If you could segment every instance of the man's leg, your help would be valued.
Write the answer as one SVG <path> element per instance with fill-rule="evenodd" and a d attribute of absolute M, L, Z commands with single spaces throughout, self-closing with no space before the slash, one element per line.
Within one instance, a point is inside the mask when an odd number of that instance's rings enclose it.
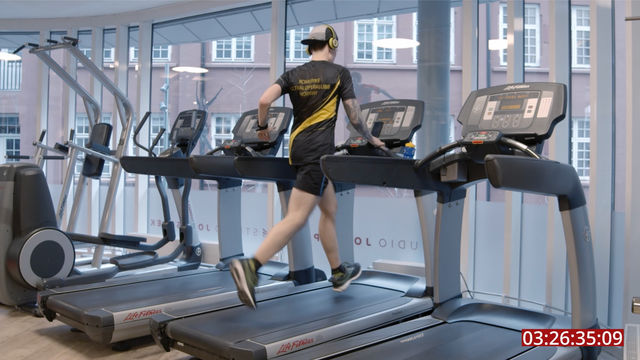
<path fill-rule="evenodd" d="M 264 264 L 286 245 L 293 235 L 302 228 L 319 200 L 318 196 L 300 190 L 294 187 L 290 197 L 287 212 L 284 218 L 271 229 L 255 253 L 254 258 L 262 264 Z"/>
<path fill-rule="evenodd" d="M 334 188 L 332 183 L 328 182 L 323 195 L 318 203 L 321 213 L 319 221 L 319 237 L 327 258 L 332 269 L 337 269 L 341 264 L 335 225 L 335 220 L 337 209 L 337 201 Z"/>
<path fill-rule="evenodd" d="M 343 291 L 349 286 L 351 282 L 359 277 L 361 273 L 361 268 L 359 264 L 347 262 L 341 263 L 337 239 L 335 221 L 337 210 L 337 201 L 333 184 L 329 182 L 318 205 L 321 211 L 319 226 L 319 234 L 322 245 L 332 270 L 332 275 L 329 280 L 333 285 L 334 291 Z M 340 239 L 343 241 L 353 241 L 350 239 Z"/>
<path fill-rule="evenodd" d="M 253 258 L 249 259 L 232 260 L 230 264 L 230 271 L 238 290 L 238 296 L 244 304 L 253 308 L 256 308 L 255 293 L 255 288 L 258 282 L 257 270 L 261 264 L 265 264 L 277 252 L 284 247 L 293 235 L 303 227 L 313 209 L 319 201 L 319 197 L 296 188 L 293 188 L 285 217 L 269 231 L 266 238 L 262 242 Z"/>

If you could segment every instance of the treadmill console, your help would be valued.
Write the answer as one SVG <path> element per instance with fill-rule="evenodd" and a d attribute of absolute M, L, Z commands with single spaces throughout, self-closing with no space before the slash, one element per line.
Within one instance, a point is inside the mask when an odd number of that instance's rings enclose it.
<path fill-rule="evenodd" d="M 234 136 L 232 140 L 225 141 L 221 146 L 225 149 L 237 148 L 241 145 L 248 146 L 264 155 L 275 155 L 278 150 L 286 132 L 287 132 L 292 118 L 293 113 L 292 109 L 284 107 L 270 107 L 267 116 L 269 128 L 270 141 L 266 141 L 259 139 L 257 133 L 257 124 L 258 110 L 256 109 L 243 113 L 237 122 L 232 132 Z"/>
<path fill-rule="evenodd" d="M 361 105 L 361 115 L 364 120 L 365 124 L 372 134 L 384 142 L 388 148 L 393 148 L 401 146 L 410 141 L 413 135 L 421 126 L 423 118 L 424 103 L 419 100 L 400 99 L 396 100 L 388 100 L 373 102 Z M 355 147 L 366 145 L 367 141 L 363 139 L 359 132 L 354 129 L 349 122 L 348 126 L 350 133 L 350 137 L 347 141 L 347 147 Z"/>
<path fill-rule="evenodd" d="M 181 111 L 173 125 L 169 136 L 170 146 L 179 148 L 186 154 L 190 154 L 201 135 L 206 122 L 207 113 L 203 110 L 194 110 Z"/>
<path fill-rule="evenodd" d="M 462 135 L 466 138 L 474 133 L 485 131 L 499 131 L 501 134 L 524 143 L 530 146 L 537 145 L 550 136 L 556 123 L 560 121 L 565 117 L 566 105 L 566 86 L 558 83 L 520 83 L 492 87 L 475 91 L 470 94 L 458 116 L 458 120 L 462 125 Z"/>

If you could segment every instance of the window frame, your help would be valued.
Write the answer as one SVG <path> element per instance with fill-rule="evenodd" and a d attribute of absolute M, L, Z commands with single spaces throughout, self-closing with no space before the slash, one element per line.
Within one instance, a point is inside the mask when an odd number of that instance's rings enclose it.
<path fill-rule="evenodd" d="M 528 3 L 524 5 L 524 17 L 523 21 L 525 22 L 523 32 L 524 30 L 524 67 L 540 67 L 540 53 L 541 29 L 540 31 L 541 24 L 540 5 Z M 507 39 L 508 24 L 505 20 L 507 5 L 506 3 L 500 3 L 499 8 L 499 39 Z M 535 30 L 535 54 L 531 54 L 527 52 L 527 30 Z M 526 13 L 527 9 L 535 9 L 535 24 L 526 24 Z M 507 62 L 506 58 L 507 54 L 507 49 L 501 49 L 499 54 L 500 66 L 507 66 Z M 535 62 L 527 62 L 527 56 L 535 56 Z"/>
<path fill-rule="evenodd" d="M 353 23 L 354 34 L 353 39 L 353 63 L 384 64 L 396 64 L 396 49 L 390 49 L 391 59 L 386 59 L 382 60 L 378 59 L 378 49 L 383 49 L 373 46 L 373 42 L 378 39 L 378 25 L 384 21 L 388 21 L 391 23 L 385 25 L 392 25 L 391 38 L 396 37 L 397 31 L 397 19 L 396 15 L 382 17 L 385 18 L 391 18 L 391 20 L 379 20 L 382 19 L 377 17 L 373 18 L 354 20 Z M 358 52 L 359 36 L 358 27 L 360 24 L 365 25 L 372 25 L 371 55 L 372 59 L 358 59 Z M 363 42 L 367 44 L 367 41 Z M 386 51 L 384 48 L 382 51 Z"/>
<path fill-rule="evenodd" d="M 21 91 L 22 81 L 22 60 L 0 60 L 0 91 Z M 8 51 L 8 49 L 0 49 L 0 51 Z"/>
<path fill-rule="evenodd" d="M 588 183 L 590 174 L 590 116 L 588 115 L 578 117 L 572 117 L 571 136 L 571 165 L 575 168 L 582 183 Z M 587 165 L 585 166 L 580 166 L 580 161 Z M 581 147 L 583 144 L 587 146 L 587 148 Z"/>
<path fill-rule="evenodd" d="M 254 62 L 255 54 L 255 35 L 250 35 L 248 36 L 244 36 L 215 40 L 211 41 L 211 56 L 212 62 L 221 63 L 237 63 L 235 62 L 245 63 Z M 246 38 L 250 39 L 250 58 L 237 58 L 238 45 L 238 39 L 244 40 Z M 217 57 L 217 50 L 218 41 L 231 41 L 230 57 Z"/>
<path fill-rule="evenodd" d="M 226 140 L 231 140 L 233 137 L 233 129 L 240 118 L 241 114 L 239 113 L 210 113 L 211 124 L 210 129 L 212 144 L 213 148 L 216 148 L 222 144 Z M 228 121 L 228 124 L 220 124 L 225 127 L 225 131 L 228 126 L 228 131 L 218 132 L 219 125 L 218 120 Z"/>
<path fill-rule="evenodd" d="M 11 162 L 20 161 L 17 159 L 6 159 L 6 155 L 20 155 L 20 149 L 21 145 L 20 140 L 20 121 L 18 113 L 2 113 L 0 116 L 0 146 L 2 162 L 6 161 Z M 14 144 L 11 149 L 7 146 L 10 141 Z M 10 120 L 15 120 L 15 123 L 10 123 Z M 11 128 L 15 131 L 10 131 Z"/>
<path fill-rule="evenodd" d="M 590 7 L 581 5 L 575 5 L 571 7 L 571 27 L 572 57 L 572 67 L 575 68 L 590 69 L 590 55 L 591 50 L 590 41 L 590 34 L 591 30 L 590 25 Z M 578 64 L 578 42 L 577 35 L 578 31 L 586 31 L 589 35 L 586 40 L 589 42 L 589 46 L 584 48 L 588 50 L 589 54 L 586 58 L 589 62 L 586 64 Z M 588 16 L 589 26 L 583 26 L 585 25 L 577 26 L 577 10 L 586 10 Z"/>
<path fill-rule="evenodd" d="M 286 62 L 305 62 L 309 60 L 310 56 L 306 50 L 306 45 L 301 44 L 300 40 L 304 39 L 305 35 L 309 34 L 312 28 L 311 26 L 307 27 L 301 27 L 293 29 L 286 30 L 285 46 L 286 58 Z M 300 47 L 304 57 L 295 57 L 295 55 L 298 50 L 296 47 Z M 298 33 L 302 33 L 299 41 L 296 36 Z"/>

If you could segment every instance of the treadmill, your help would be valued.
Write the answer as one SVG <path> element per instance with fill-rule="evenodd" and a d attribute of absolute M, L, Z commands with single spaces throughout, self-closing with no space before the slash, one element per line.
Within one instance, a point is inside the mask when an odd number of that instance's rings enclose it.
<path fill-rule="evenodd" d="M 438 197 L 433 278 L 435 310 L 428 316 L 340 340 L 293 354 L 290 358 L 320 359 L 329 358 L 360 359 L 382 358 L 405 359 L 523 359 L 596 358 L 600 349 L 596 347 L 521 347 L 521 329 L 588 329 L 597 328 L 594 260 L 584 193 L 575 169 L 570 165 L 545 159 L 540 155 L 543 141 L 550 136 L 556 123 L 565 117 L 566 101 L 566 86 L 554 83 L 524 83 L 498 86 L 471 92 L 457 119 L 463 126 L 463 139 L 442 147 L 416 163 L 392 159 L 349 159 L 331 156 L 322 159 L 323 172 L 336 181 L 355 181 L 372 185 L 397 184 L 422 191 L 437 192 Z M 460 244 L 464 199 L 467 187 L 486 178 L 496 188 L 529 192 L 557 197 L 565 234 L 571 291 L 572 317 L 561 316 L 462 297 L 459 278 L 460 264 Z M 380 178 L 364 177 L 365 172 L 375 166 L 384 175 Z M 465 149 L 459 152 L 450 152 L 456 149 Z"/>
<path fill-rule="evenodd" d="M 352 282 L 348 290 L 340 293 L 335 292 L 329 282 L 318 282 L 280 290 L 265 296 L 256 293 L 257 310 L 250 310 L 245 306 L 216 311 L 170 311 L 152 317 L 151 324 L 154 340 L 167 351 L 174 348 L 203 359 L 223 358 L 228 359 L 260 359 L 277 357 L 328 341 L 379 327 L 427 313 L 432 307 L 431 293 L 421 277 L 370 270 L 363 270 L 361 276 Z M 423 103 L 416 100 L 391 100 L 362 105 L 362 114 L 369 127 L 375 129 L 379 136 L 389 147 L 406 143 L 421 124 L 423 112 Z M 235 160 L 238 171 L 249 177 L 262 177 L 278 181 L 283 179 L 268 173 L 270 169 L 287 164 L 272 160 L 259 167 L 259 160 L 241 157 Z M 354 138 L 352 142 L 354 148 L 366 149 L 366 140 Z"/>
<path fill-rule="evenodd" d="M 235 285 L 225 266 L 232 258 L 242 256 L 242 231 L 240 223 L 241 181 L 233 166 L 235 154 L 272 156 L 277 152 L 291 119 L 292 111 L 287 108 L 271 108 L 268 115 L 272 131 L 271 142 L 257 141 L 245 142 L 244 134 L 249 123 L 255 124 L 256 110 L 243 113 L 233 130 L 234 137 L 212 151 L 208 157 L 215 158 L 220 167 L 216 175 L 200 176 L 191 170 L 188 157 L 151 158 L 147 157 L 123 157 L 121 161 L 126 171 L 161 176 L 214 180 L 218 183 L 218 203 L 219 241 L 221 262 L 215 267 L 203 267 L 176 272 L 139 275 L 113 279 L 105 282 L 86 285 L 69 286 L 41 291 L 38 295 L 38 306 L 49 321 L 57 319 L 86 333 L 91 340 L 104 344 L 117 343 L 149 334 L 148 318 L 154 314 L 185 308 L 198 308 L 202 306 L 224 308 L 241 304 L 237 298 Z M 276 282 L 272 275 L 282 273 L 287 266 L 271 261 L 260 269 L 258 292 L 268 292 L 279 287 L 292 287 L 291 282 Z M 181 240 L 191 232 L 190 227 L 181 227 Z M 216 154 L 228 154 L 221 156 L 212 156 Z"/>

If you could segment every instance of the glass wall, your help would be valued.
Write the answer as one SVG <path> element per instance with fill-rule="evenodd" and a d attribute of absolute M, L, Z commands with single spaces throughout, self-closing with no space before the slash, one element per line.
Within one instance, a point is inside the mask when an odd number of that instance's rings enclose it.
<path fill-rule="evenodd" d="M 35 122 L 38 97 L 33 94 L 37 94 L 38 79 L 37 78 L 39 61 L 33 56 L 29 55 L 26 49 L 20 53 L 22 60 L 0 60 L 0 163 L 17 160 L 6 159 L 7 155 L 15 156 L 20 155 L 33 155 L 34 149 L 30 144 L 38 135 L 40 129 L 35 129 Z M 38 42 L 39 34 L 34 32 L 20 33 L 8 33 L 0 32 L 0 52 L 12 52 L 21 45 L 27 42 Z"/>
<path fill-rule="evenodd" d="M 412 39 L 417 39 L 417 8 L 390 1 L 383 1 L 379 9 L 371 4 L 360 4 L 356 6 L 347 2 L 335 3 L 335 13 L 329 9 L 325 11 L 311 10 L 311 2 L 293 1 L 288 3 L 285 47 L 286 71 L 309 61 L 305 46 L 299 41 L 307 36 L 312 26 L 326 22 L 333 26 L 340 40 L 335 62 L 350 70 L 356 96 L 360 104 L 389 99 L 417 99 L 417 48 L 396 49 L 377 47 L 373 41 L 394 37 Z M 347 239 L 338 234 L 339 241 L 348 241 L 353 244 L 355 259 L 367 268 L 376 260 L 403 261 L 420 264 L 424 264 L 423 245 L 413 192 L 408 190 L 365 186 L 357 186 L 355 192 L 353 239 Z M 451 8 L 451 69 L 450 76 L 451 120 L 455 119 L 462 103 L 460 94 L 461 78 L 461 12 L 459 8 Z M 326 272 L 329 267 L 317 234 L 320 212 L 315 209 L 309 223 L 314 239 L 314 263 Z M 348 120 L 341 106 L 338 115 L 335 140 L 336 145 L 343 143 L 350 133 L 347 128 Z M 455 131 L 455 124 L 451 122 L 451 138 Z M 287 96 L 284 105 L 292 106 Z"/>
<path fill-rule="evenodd" d="M 269 67 L 271 10 L 268 4 L 226 12 L 215 13 L 179 21 L 157 24 L 153 27 L 151 111 L 149 139 L 153 139 L 162 127 L 168 130 L 158 148 L 167 148 L 168 131 L 179 113 L 184 110 L 199 109 L 207 111 L 209 120 L 193 154 L 204 154 L 232 137 L 231 132 L 237 120 L 243 112 L 257 108 L 258 98 L 269 84 Z M 242 232 L 245 253 L 252 254 L 266 233 L 266 229 L 267 189 L 266 184 L 245 181 L 242 191 Z M 193 226 L 198 232 L 201 242 L 218 241 L 216 209 L 217 193 L 215 182 L 194 181 L 190 198 L 191 202 Z M 162 216 L 159 198 L 154 186 L 149 186 L 148 208 L 150 232 L 158 234 L 161 230 Z M 187 66 L 205 69 L 205 73 L 178 72 L 172 69 L 178 66 Z M 134 46 L 132 60 L 138 56 Z M 172 210 L 172 216 L 177 221 L 177 213 Z"/>
<path fill-rule="evenodd" d="M 208 111 L 208 124 L 194 153 L 205 153 L 231 137 L 231 129 L 242 112 L 256 107 L 259 95 L 272 81 L 270 74 L 271 7 L 265 4 L 154 24 L 151 48 L 150 126 L 144 137 L 148 142 L 163 128 L 169 129 L 179 111 L 198 108 Z M 334 26 L 340 38 L 337 62 L 351 71 L 357 97 L 361 103 L 394 98 L 417 98 L 417 51 L 413 49 L 387 49 L 374 46 L 374 40 L 390 37 L 416 38 L 418 17 L 414 2 L 383 1 L 377 2 L 333 2 L 327 6 L 318 6 L 317 1 L 288 0 L 287 7 L 284 56 L 288 70 L 309 60 L 300 42 L 315 24 L 328 23 Z M 493 189 L 483 181 L 475 189 L 469 259 L 470 269 L 464 275 L 471 289 L 492 298 L 514 295 L 504 287 L 508 276 L 517 277 L 517 295 L 536 304 L 544 303 L 549 286 L 540 265 L 556 252 L 539 244 L 549 236 L 552 219 L 548 212 L 555 200 L 527 194 L 515 202 L 509 193 Z M 354 244 L 356 260 L 368 267 L 377 258 L 423 263 L 422 245 L 413 196 L 409 191 L 358 186 L 356 193 L 354 239 L 345 239 Z M 558 142 L 569 150 L 569 160 L 576 169 L 586 191 L 600 191 L 590 182 L 591 171 L 591 97 L 592 55 L 592 2 L 585 0 L 570 1 L 566 22 L 570 38 L 570 110 L 568 138 Z M 34 154 L 30 144 L 41 130 L 36 128 L 38 82 L 36 78 L 40 61 L 25 50 L 21 61 L 0 61 L 0 162 L 8 154 Z M 611 294 L 620 288 L 620 239 L 624 238 L 625 178 L 625 110 L 624 1 L 614 1 L 615 111 L 610 115 L 614 125 L 614 209 L 611 234 Z M 481 1 L 478 7 L 478 88 L 507 83 L 508 48 L 499 45 L 507 36 L 509 2 Z M 555 65 L 550 63 L 552 37 L 550 21 L 554 3 L 542 0 L 524 1 L 522 61 L 525 81 L 547 81 Z M 88 137 L 87 115 L 81 101 L 73 93 L 67 97 L 66 86 L 56 75 L 49 72 L 47 121 L 40 126 L 48 129 L 47 144 L 66 141 L 69 128 L 76 128 L 76 140 L 82 144 Z M 243 209 L 242 225 L 246 254 L 251 255 L 270 227 L 265 215 L 273 206 L 269 201 L 269 187 L 264 183 L 246 181 L 243 187 Z M 462 31 L 462 2 L 452 2 L 450 65 L 450 117 L 455 120 L 464 100 L 461 94 L 463 72 Z M 212 208 L 217 196 L 216 183 L 197 181 L 191 199 L 196 228 L 202 241 L 218 241 L 216 209 Z M 129 30 L 128 59 L 128 96 L 135 105 L 139 96 L 139 30 L 132 26 Z M 158 197 L 151 177 L 146 220 L 150 233 L 159 234 L 162 220 Z M 134 176 L 126 175 L 124 225 L 127 232 L 135 227 Z M 106 29 L 104 33 L 103 70 L 113 79 L 115 62 L 116 32 Z M 24 42 L 39 42 L 39 33 L 0 33 L 0 49 L 12 50 Z M 60 163 L 49 162 L 45 169 L 56 205 L 65 169 Z M 115 113 L 112 97 L 106 93 L 98 99 L 103 103 L 102 119 L 113 122 Z M 81 50 L 93 57 L 91 30 L 83 29 L 77 34 Z M 344 112 L 340 110 L 335 143 L 343 142 L 348 134 Z M 315 241 L 315 261 L 325 271 L 327 266 L 319 241 Z M 179 65 L 205 68 L 207 73 L 197 74 L 173 71 Z M 89 80 L 82 66 L 75 64 L 80 83 L 89 88 Z M 562 292 L 560 303 L 566 303 L 566 288 L 556 289 L 555 282 L 553 307 L 560 307 L 554 296 Z M 318 214 L 314 212 L 310 225 L 312 233 L 316 233 Z M 459 126 L 452 120 L 451 137 L 459 136 Z M 512 239 L 506 229 L 515 225 L 519 233 Z M 157 149 L 161 151 L 169 146 L 166 134 Z M 60 63 L 66 61 L 59 51 L 51 54 Z M 57 40 L 67 32 L 51 32 L 50 37 Z M 274 220 L 279 221 L 277 205 Z M 285 140 L 284 157 L 288 153 Z"/>

